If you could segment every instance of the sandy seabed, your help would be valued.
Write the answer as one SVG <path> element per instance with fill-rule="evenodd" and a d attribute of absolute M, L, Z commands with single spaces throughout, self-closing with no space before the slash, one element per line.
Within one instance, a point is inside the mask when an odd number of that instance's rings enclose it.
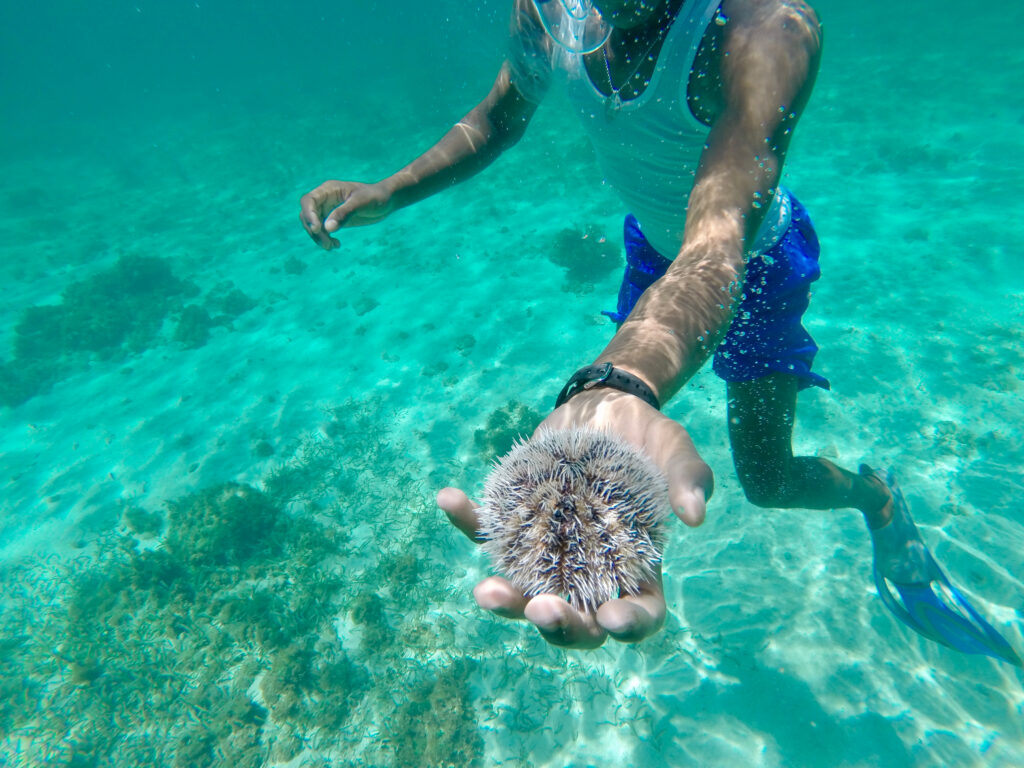
<path fill-rule="evenodd" d="M 373 153 L 394 139 L 412 151 L 436 138 L 437 130 L 398 120 L 382 138 L 337 125 L 336 153 L 327 159 L 307 149 L 323 127 L 316 117 L 269 112 L 254 137 L 241 116 L 196 113 L 153 127 L 112 155 L 87 149 L 13 157 L 1 182 L 5 299 L 0 309 L 10 365 L 27 308 L 67 301 L 67 291 L 131 258 L 158 259 L 192 288 L 171 299 L 149 333 L 100 350 L 68 349 L 39 393 L 0 412 L 0 459 L 5 479 L 0 526 L 5 594 L 0 630 L 0 667 L 7 682 L 0 710 L 0 765 L 144 764 L 334 765 L 1009 766 L 1024 763 L 1022 672 L 986 658 L 960 655 L 921 640 L 886 613 L 870 582 L 870 540 L 856 514 L 762 511 L 747 504 L 730 470 L 721 382 L 703 371 L 665 410 L 686 425 L 718 477 L 707 523 L 696 531 L 673 526 L 664 567 L 671 618 L 662 633 L 638 646 L 571 654 L 547 646 L 526 629 L 479 614 L 469 592 L 489 567 L 433 507 L 433 493 L 447 483 L 479 492 L 489 459 L 511 434 L 533 428 L 568 375 L 599 352 L 612 330 L 600 312 L 613 306 L 622 211 L 557 101 L 540 112 L 528 138 L 486 176 L 371 228 L 346 233 L 339 252 L 316 251 L 296 224 L 297 195 L 332 172 L 373 179 L 383 171 Z M 940 88 L 926 77 L 880 93 L 862 84 L 910 63 L 878 57 L 854 73 L 826 69 L 792 151 L 785 181 L 810 209 L 823 243 L 823 270 L 806 323 L 822 348 L 816 364 L 834 389 L 801 394 L 795 448 L 853 467 L 861 460 L 895 467 L 924 536 L 951 577 L 1020 651 L 1024 535 L 1021 496 L 1024 280 L 1019 266 L 1024 219 L 1008 215 L 1019 185 L 1020 109 L 985 82 L 958 82 L 939 59 L 917 63 L 920 73 L 942 71 L 945 97 L 904 106 L 916 89 Z M 32 202 L 33 191 L 60 177 L 78 181 L 55 232 Z M 956 124 L 936 119 L 970 85 L 979 118 Z M 207 312 L 205 332 L 183 321 L 190 305 Z M 233 289 L 250 300 L 228 311 L 223 300 Z"/>

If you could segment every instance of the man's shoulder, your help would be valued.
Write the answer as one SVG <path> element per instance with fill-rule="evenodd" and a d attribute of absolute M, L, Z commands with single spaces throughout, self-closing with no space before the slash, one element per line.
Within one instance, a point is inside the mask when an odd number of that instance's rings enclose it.
<path fill-rule="evenodd" d="M 552 41 L 545 31 L 532 0 L 514 0 L 514 8 L 511 27 L 511 38 L 507 54 L 507 63 L 511 83 L 526 100 L 539 104 L 548 89 L 555 61 Z"/>
<path fill-rule="evenodd" d="M 724 0 L 721 7 L 723 14 L 728 20 L 725 26 L 725 50 L 742 51 L 760 66 L 771 66 L 771 62 L 779 62 L 778 71 L 783 72 L 787 69 L 781 61 L 800 54 L 808 55 L 813 61 L 820 55 L 822 39 L 820 22 L 812 6 L 803 0 Z"/>
<path fill-rule="evenodd" d="M 722 4 L 722 12 L 736 28 L 755 32 L 760 29 L 767 31 L 779 29 L 780 25 L 796 35 L 805 35 L 820 41 L 820 24 L 817 14 L 812 6 L 803 0 L 724 0 Z"/>
<path fill-rule="evenodd" d="M 512 18 L 511 31 L 514 42 L 524 46 L 528 49 L 550 48 L 549 38 L 542 24 L 536 8 L 532 0 L 514 0 Z"/>
<path fill-rule="evenodd" d="M 537 32 L 543 33 L 543 28 L 535 5 L 533 0 L 513 0 L 513 30 L 524 29 L 529 34 L 533 34 Z"/>

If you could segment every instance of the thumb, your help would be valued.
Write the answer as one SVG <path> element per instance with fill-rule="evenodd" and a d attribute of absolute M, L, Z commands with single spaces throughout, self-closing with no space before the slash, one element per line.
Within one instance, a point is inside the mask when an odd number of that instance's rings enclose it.
<path fill-rule="evenodd" d="M 349 216 L 359 206 L 354 202 L 353 197 L 348 197 L 343 204 L 331 211 L 324 223 L 324 229 L 328 232 L 333 232 L 344 226 L 346 221 Z"/>
<path fill-rule="evenodd" d="M 667 475 L 669 486 L 669 498 L 675 513 L 687 526 L 696 527 L 703 523 L 706 515 L 706 501 L 712 496 L 714 484 L 713 474 L 707 464 L 700 460 L 681 462 L 669 468 Z"/>
<path fill-rule="evenodd" d="M 470 500 L 464 492 L 456 488 L 446 487 L 437 494 L 437 504 L 445 513 L 452 524 L 471 540 L 476 541 L 479 528 L 479 522 L 476 515 L 476 510 L 479 505 Z"/>

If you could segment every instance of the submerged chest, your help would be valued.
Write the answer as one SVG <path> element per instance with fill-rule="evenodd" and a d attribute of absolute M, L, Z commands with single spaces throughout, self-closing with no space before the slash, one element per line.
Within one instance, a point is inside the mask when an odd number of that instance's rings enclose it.
<path fill-rule="evenodd" d="M 657 68 L 666 69 L 666 40 L 670 31 L 653 36 L 614 35 L 604 47 L 582 57 L 582 68 L 589 83 L 598 94 L 605 99 L 608 110 L 613 110 L 640 99 L 652 85 Z M 669 84 L 684 93 L 687 106 L 692 116 L 705 125 L 710 125 L 720 110 L 723 101 L 720 66 L 724 28 L 723 18 L 717 11 L 710 23 L 703 29 L 696 52 L 685 71 L 664 72 L 676 82 Z M 686 80 L 683 92 L 682 78 Z"/>

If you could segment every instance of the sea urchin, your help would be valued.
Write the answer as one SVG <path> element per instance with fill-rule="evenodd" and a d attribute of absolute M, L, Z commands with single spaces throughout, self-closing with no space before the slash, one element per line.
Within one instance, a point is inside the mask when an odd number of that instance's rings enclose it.
<path fill-rule="evenodd" d="M 576 608 L 591 610 L 621 594 L 636 594 L 642 582 L 652 577 L 661 557 L 664 534 L 662 524 L 670 509 L 667 481 L 649 458 L 619 437 L 590 427 L 565 430 L 542 430 L 530 440 L 517 442 L 509 453 L 499 459 L 486 482 L 478 518 L 482 546 L 499 570 L 528 597 L 543 593 L 561 594 Z"/>

